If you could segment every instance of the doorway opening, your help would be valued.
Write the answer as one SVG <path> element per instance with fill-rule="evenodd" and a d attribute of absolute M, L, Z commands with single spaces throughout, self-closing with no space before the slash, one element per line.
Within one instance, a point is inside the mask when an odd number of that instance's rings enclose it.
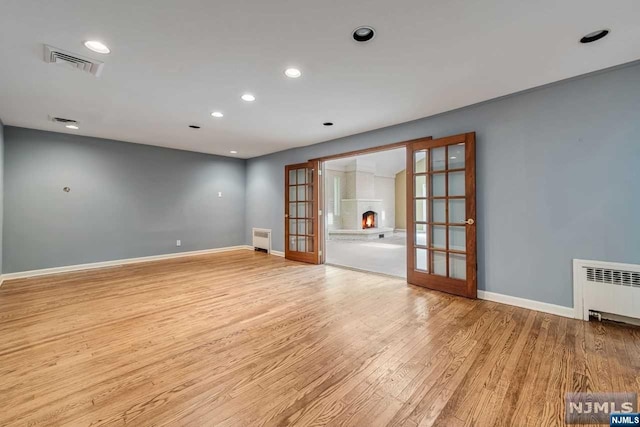
<path fill-rule="evenodd" d="M 475 163 L 475 132 L 437 138 L 425 137 L 381 147 L 340 154 L 285 166 L 285 259 L 316 264 L 327 263 L 406 278 L 408 283 L 471 298 L 477 297 L 476 196 Z M 386 181 L 381 178 L 392 179 L 392 186 Z"/>
<path fill-rule="evenodd" d="M 407 267 L 406 230 L 407 215 L 406 210 L 406 147 L 397 148 L 324 161 L 323 165 L 324 189 L 324 214 L 325 259 L 326 263 L 341 266 L 406 278 Z"/>

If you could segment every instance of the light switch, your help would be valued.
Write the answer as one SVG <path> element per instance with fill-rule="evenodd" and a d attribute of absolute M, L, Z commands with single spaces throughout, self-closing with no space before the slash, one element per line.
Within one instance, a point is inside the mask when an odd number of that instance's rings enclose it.
<path fill-rule="evenodd" d="M 222 196 L 222 192 L 218 192 L 218 198 L 221 198 Z"/>

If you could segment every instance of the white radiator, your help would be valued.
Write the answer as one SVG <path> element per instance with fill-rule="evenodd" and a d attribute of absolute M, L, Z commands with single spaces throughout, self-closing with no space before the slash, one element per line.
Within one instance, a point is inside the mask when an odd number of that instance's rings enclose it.
<path fill-rule="evenodd" d="M 254 249 L 259 250 L 263 250 L 270 254 L 271 250 L 271 229 L 253 228 L 253 245 Z"/>
<path fill-rule="evenodd" d="M 573 259 L 573 276 L 575 317 L 585 320 L 589 320 L 589 311 L 593 310 L 601 313 L 640 319 L 640 265 L 583 260 Z"/>

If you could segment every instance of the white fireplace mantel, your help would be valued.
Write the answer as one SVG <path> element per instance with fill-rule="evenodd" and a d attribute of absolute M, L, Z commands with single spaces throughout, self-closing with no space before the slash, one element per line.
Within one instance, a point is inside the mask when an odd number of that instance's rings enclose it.
<path fill-rule="evenodd" d="M 382 207 L 383 199 L 342 199 L 342 228 L 349 230 L 357 230 L 362 229 L 362 215 L 369 210 L 381 215 L 382 211 Z"/>

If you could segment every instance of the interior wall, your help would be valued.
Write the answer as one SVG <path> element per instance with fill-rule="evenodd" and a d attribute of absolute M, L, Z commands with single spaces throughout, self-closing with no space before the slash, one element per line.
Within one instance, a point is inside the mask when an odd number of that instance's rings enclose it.
<path fill-rule="evenodd" d="M 95 138 L 6 126 L 5 131 L 5 168 L 4 267 L 5 273 L 95 262 L 232 246 L 244 244 L 245 180 L 245 160 Z M 63 187 L 70 187 L 70 192 L 64 192 Z M 182 246 L 175 246 L 179 238 Z"/>
<path fill-rule="evenodd" d="M 472 131 L 477 132 L 477 187 L 478 287 L 483 290 L 572 307 L 572 258 L 637 263 L 640 250 L 640 228 L 637 221 L 640 199 L 638 195 L 638 165 L 640 161 L 640 63 L 577 78 L 439 115 L 340 139 L 251 159 L 247 162 L 247 227 L 263 227 L 273 229 L 274 250 L 284 250 L 283 214 L 284 166 L 315 158 L 427 136 L 440 137 Z M 245 241 L 251 236 L 247 230 Z"/>
<path fill-rule="evenodd" d="M 395 224 L 395 181 L 393 178 L 380 176 L 374 176 L 374 199 L 382 199 L 382 212 L 378 212 L 379 227 L 389 227 L 393 228 Z"/>
<path fill-rule="evenodd" d="M 396 174 L 395 179 L 395 229 L 406 230 L 406 219 L 407 215 L 406 208 L 406 169 Z"/>
<path fill-rule="evenodd" d="M 331 221 L 327 225 L 327 230 L 342 229 L 342 214 L 341 210 L 336 213 L 335 209 L 336 206 L 334 202 L 337 197 L 339 206 L 343 198 L 346 198 L 345 191 L 346 191 L 345 172 L 326 168 L 325 173 L 324 191 L 326 204 L 325 209 L 327 215 L 331 217 Z M 335 189 L 334 180 L 339 179 L 340 194 L 335 194 Z"/>

